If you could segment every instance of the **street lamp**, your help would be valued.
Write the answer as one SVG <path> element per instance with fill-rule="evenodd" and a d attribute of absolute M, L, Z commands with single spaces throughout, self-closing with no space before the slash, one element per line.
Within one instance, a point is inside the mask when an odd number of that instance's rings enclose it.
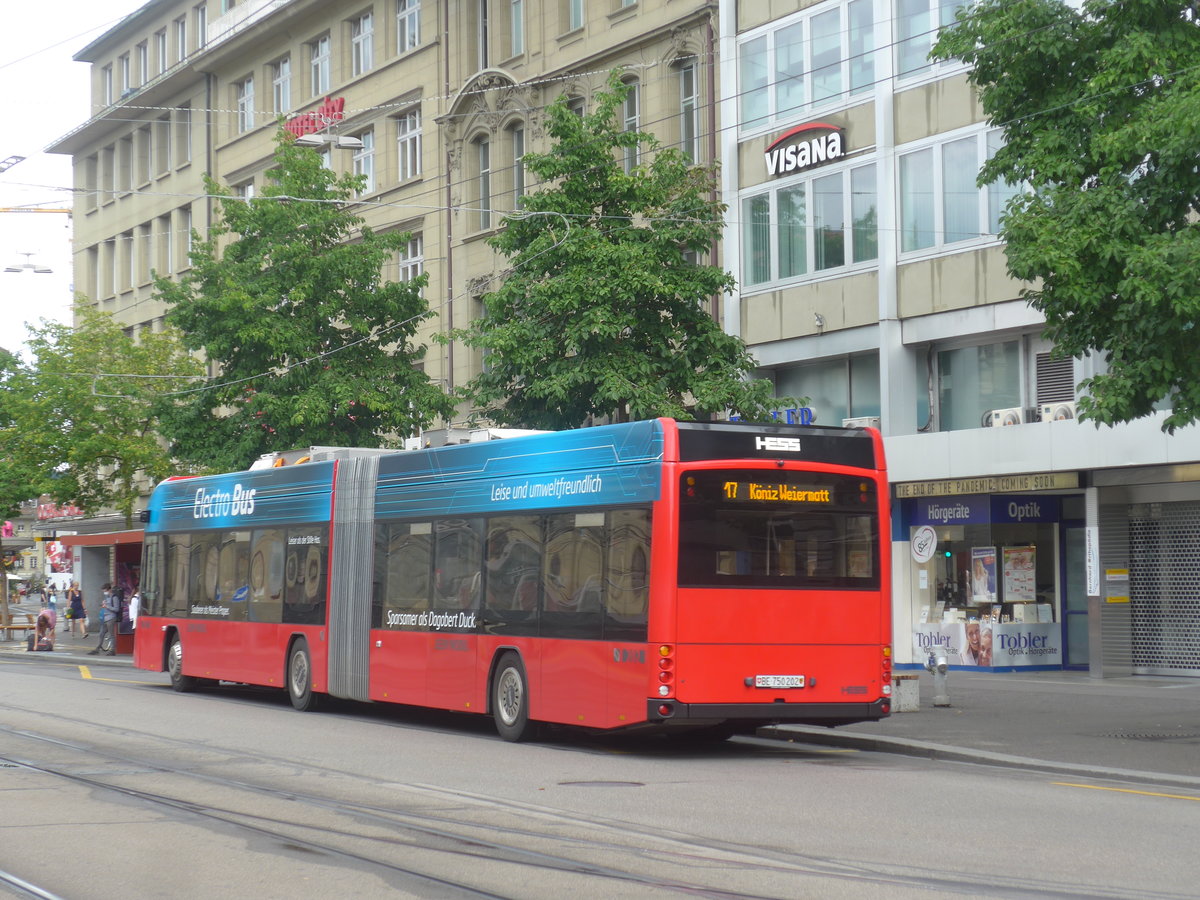
<path fill-rule="evenodd" d="M 29 258 L 35 254 L 28 252 L 23 252 L 19 254 L 28 257 L 24 263 L 11 265 L 5 268 L 5 273 L 18 273 L 24 271 L 32 271 L 36 274 L 48 274 L 54 272 L 50 267 L 31 262 Z"/>
<path fill-rule="evenodd" d="M 333 135 L 326 133 L 313 132 L 296 137 L 295 143 L 302 146 L 315 148 L 324 146 L 328 144 L 343 149 L 362 149 L 364 145 L 360 138 L 347 135 Z"/>

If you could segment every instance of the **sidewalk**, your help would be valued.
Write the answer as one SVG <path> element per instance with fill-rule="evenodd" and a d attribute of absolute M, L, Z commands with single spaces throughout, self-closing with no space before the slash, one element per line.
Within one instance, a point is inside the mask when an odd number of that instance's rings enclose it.
<path fill-rule="evenodd" d="M 951 707 L 933 707 L 932 675 L 920 672 L 920 710 L 894 714 L 884 721 L 829 729 L 817 726 L 774 726 L 759 733 L 779 739 L 950 761 L 970 762 L 1033 770 L 1066 777 L 1106 779 L 1200 790 L 1200 679 L 1141 676 L 1100 679 L 1081 672 L 980 673 L 952 671 L 947 678 Z M 65 634 L 60 621 L 55 651 L 27 653 L 25 641 L 0 642 L 0 655 L 90 665 L 133 666 L 130 656 L 88 655 L 99 644 L 97 631 L 83 639 Z"/>
<path fill-rule="evenodd" d="M 10 654 L 19 654 L 30 658 L 47 659 L 58 661 L 76 661 L 82 664 L 93 665 L 119 665 L 132 666 L 132 658 L 128 655 L 108 656 L 101 654 L 92 657 L 89 652 L 97 648 L 99 643 L 99 625 L 94 622 L 86 639 L 72 635 L 63 630 L 67 624 L 60 615 L 57 622 L 55 648 L 53 652 L 27 652 L 27 640 L 23 637 L 18 640 L 0 640 L 0 653 L 6 656 Z M 18 612 L 32 612 L 36 618 L 38 608 L 27 604 L 23 606 L 13 605 L 11 608 Z"/>
<path fill-rule="evenodd" d="M 1014 767 L 1067 776 L 1098 778 L 1200 789 L 1200 679 L 1141 676 L 1099 679 L 1084 672 L 978 673 L 953 671 L 946 677 L 951 707 L 933 707 L 932 675 L 920 672 L 920 710 L 894 714 L 883 721 L 836 728 L 780 726 L 772 730 L 778 738 L 921 757 Z"/>

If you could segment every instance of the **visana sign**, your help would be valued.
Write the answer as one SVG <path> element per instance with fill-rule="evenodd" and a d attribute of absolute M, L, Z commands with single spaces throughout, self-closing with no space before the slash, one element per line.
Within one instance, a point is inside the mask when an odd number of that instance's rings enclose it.
<path fill-rule="evenodd" d="M 768 175 L 773 176 L 787 175 L 821 163 L 838 159 L 845 155 L 843 128 L 827 123 L 815 122 L 795 127 L 782 135 L 770 144 L 765 151 Z M 827 132 L 809 137 L 812 132 Z M 803 134 L 802 140 L 795 139 Z"/>

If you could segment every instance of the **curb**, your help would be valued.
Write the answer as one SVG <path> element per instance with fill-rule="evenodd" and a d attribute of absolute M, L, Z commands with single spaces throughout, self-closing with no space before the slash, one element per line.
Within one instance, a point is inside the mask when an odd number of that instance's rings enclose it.
<path fill-rule="evenodd" d="M 53 662 L 66 662 L 94 666 L 121 666 L 132 667 L 132 657 L 127 655 L 113 656 L 101 655 L 91 656 L 86 651 L 82 652 L 75 650 L 58 650 L 51 652 L 28 651 L 23 643 L 16 645 L 0 646 L 0 657 L 16 657 L 32 660 L 41 660 Z"/>
<path fill-rule="evenodd" d="M 1200 777 L 1072 764 L 902 738 L 860 734 L 817 727 L 788 725 L 761 727 L 756 734 L 760 737 L 908 756 L 933 760 L 996 766 L 1050 774 L 1194 789 L 1200 789 Z"/>

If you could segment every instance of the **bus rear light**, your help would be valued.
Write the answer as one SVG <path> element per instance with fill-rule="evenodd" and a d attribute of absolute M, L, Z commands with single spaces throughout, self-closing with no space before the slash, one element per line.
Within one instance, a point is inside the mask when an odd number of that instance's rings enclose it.
<path fill-rule="evenodd" d="M 661 645 L 659 648 L 659 653 L 660 657 L 669 657 L 672 652 L 672 647 L 668 645 Z"/>
<path fill-rule="evenodd" d="M 673 713 L 673 707 L 667 704 L 661 704 L 658 708 L 659 715 L 665 718 L 671 716 Z"/>
<path fill-rule="evenodd" d="M 667 658 L 663 658 L 659 660 L 659 668 L 665 670 L 670 669 L 673 665 L 673 660 Z"/>
<path fill-rule="evenodd" d="M 666 697 L 670 695 L 671 689 L 669 685 L 664 684 L 659 686 L 658 690 L 659 696 Z"/>
<path fill-rule="evenodd" d="M 663 671 L 659 673 L 659 680 L 664 683 L 669 683 L 672 677 L 672 673 L 668 671 Z"/>

